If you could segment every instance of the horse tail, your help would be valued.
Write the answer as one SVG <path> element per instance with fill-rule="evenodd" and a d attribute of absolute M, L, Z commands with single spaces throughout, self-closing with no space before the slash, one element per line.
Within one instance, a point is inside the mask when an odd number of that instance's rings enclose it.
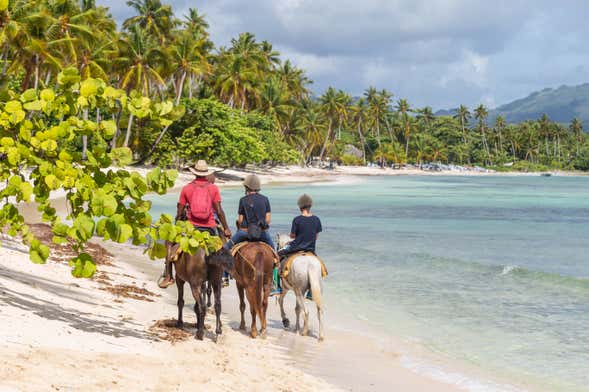
<path fill-rule="evenodd" d="M 318 261 L 316 259 L 315 262 L 309 263 L 308 272 L 308 278 L 311 292 L 313 300 L 316 304 L 318 308 L 321 308 L 322 303 L 321 282 L 321 267 Z"/>
<path fill-rule="evenodd" d="M 255 272 L 256 294 L 256 301 L 258 306 L 258 310 L 261 312 L 262 309 L 264 292 L 263 293 L 264 273 L 264 254 L 261 250 L 256 253 L 254 264 L 256 273 Z"/>

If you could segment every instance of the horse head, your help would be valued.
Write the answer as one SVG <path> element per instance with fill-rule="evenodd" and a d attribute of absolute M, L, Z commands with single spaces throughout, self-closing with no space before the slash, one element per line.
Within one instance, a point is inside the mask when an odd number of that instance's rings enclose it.
<path fill-rule="evenodd" d="M 285 247 L 288 243 L 292 241 L 292 240 L 289 235 L 282 233 L 278 233 L 277 236 L 277 240 L 278 248 L 281 249 Z"/>
<path fill-rule="evenodd" d="M 207 262 L 210 264 L 218 265 L 222 266 L 225 270 L 229 271 L 233 268 L 234 264 L 234 259 L 230 251 L 225 249 L 226 248 L 221 248 L 220 250 L 212 254 L 207 258 Z"/>

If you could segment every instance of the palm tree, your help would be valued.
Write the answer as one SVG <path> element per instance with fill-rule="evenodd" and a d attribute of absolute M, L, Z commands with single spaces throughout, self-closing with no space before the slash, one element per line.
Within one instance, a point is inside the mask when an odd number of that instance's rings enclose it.
<path fill-rule="evenodd" d="M 169 5 L 162 5 L 161 0 L 128 0 L 127 5 L 133 8 L 138 14 L 123 21 L 123 27 L 130 31 L 136 26 L 140 27 L 149 34 L 157 38 L 162 45 L 169 39 L 172 28 L 178 23 L 174 18 L 172 10 Z"/>
<path fill-rule="evenodd" d="M 416 119 L 422 122 L 426 131 L 429 132 L 432 123 L 435 118 L 431 107 L 427 106 L 422 109 L 418 109 L 417 112 Z"/>
<path fill-rule="evenodd" d="M 411 119 L 409 115 L 410 109 L 410 105 L 406 99 L 399 99 L 396 106 L 396 109 L 399 113 L 401 117 L 401 122 L 402 130 L 405 141 L 405 153 L 407 157 L 408 155 L 409 144 L 411 133 Z"/>
<path fill-rule="evenodd" d="M 497 135 L 497 140 L 495 140 L 495 154 L 497 155 L 499 151 L 503 151 L 503 133 L 505 129 L 507 124 L 505 118 L 500 115 L 495 119 L 495 123 L 494 130 Z"/>
<path fill-rule="evenodd" d="M 119 52 L 118 56 L 114 61 L 116 68 L 122 72 L 122 77 L 120 81 L 121 87 L 129 91 L 133 89 L 140 91 L 144 95 L 149 95 L 154 87 L 165 88 L 165 82 L 160 72 L 167 63 L 167 54 L 158 43 L 137 25 L 133 25 L 130 29 L 129 33 L 123 35 L 119 40 Z"/>
<path fill-rule="evenodd" d="M 463 141 L 465 145 L 467 144 L 466 131 L 469 121 L 471 117 L 471 114 L 469 110 L 466 106 L 462 105 L 461 104 L 456 113 L 453 117 L 454 118 L 460 121 L 461 127 L 462 129 Z"/>
<path fill-rule="evenodd" d="M 487 158 L 486 165 L 490 165 L 491 162 L 490 157 L 490 153 L 486 137 L 486 131 L 485 133 L 486 125 L 486 120 L 488 116 L 488 111 L 484 105 L 480 104 L 475 110 L 475 117 L 479 122 L 479 131 L 480 131 L 483 148 L 486 154 Z"/>
<path fill-rule="evenodd" d="M 569 127 L 569 130 L 573 133 L 576 143 L 576 154 L 579 155 L 580 147 L 580 145 L 583 139 L 583 125 L 581 121 L 577 118 L 574 118 L 571 123 Z"/>
<path fill-rule="evenodd" d="M 183 32 L 176 40 L 169 50 L 170 57 L 175 68 L 174 72 L 176 96 L 176 104 L 179 104 L 183 92 L 184 86 L 187 76 L 192 80 L 197 79 L 199 85 L 201 80 L 209 75 L 212 71 L 212 67 L 207 58 L 206 53 L 203 48 L 205 41 L 201 40 L 195 40 L 193 35 Z M 189 83 L 189 90 L 194 87 Z"/>
<path fill-rule="evenodd" d="M 367 102 L 369 115 L 368 120 L 372 136 L 376 135 L 378 145 L 380 150 L 383 152 L 381 140 L 381 126 L 385 120 L 386 116 L 388 113 L 392 94 L 385 90 L 378 91 L 373 87 L 369 87 L 364 94 Z M 380 163 L 382 167 L 384 163 L 382 154 L 380 155 Z"/>
<path fill-rule="evenodd" d="M 363 162 L 366 166 L 366 143 L 364 138 L 363 129 L 364 124 L 367 122 L 368 114 L 368 106 L 365 98 L 360 98 L 350 109 L 352 117 L 352 121 L 355 123 L 358 134 L 359 140 L 361 144 L 363 155 Z"/>
<path fill-rule="evenodd" d="M 320 155 L 320 159 L 323 160 L 328 144 L 331 140 L 331 136 L 334 124 L 338 121 L 340 114 L 340 103 L 338 100 L 338 93 L 333 87 L 329 87 L 323 95 L 319 99 L 321 111 L 328 122 L 328 125 L 323 145 L 321 149 Z"/>

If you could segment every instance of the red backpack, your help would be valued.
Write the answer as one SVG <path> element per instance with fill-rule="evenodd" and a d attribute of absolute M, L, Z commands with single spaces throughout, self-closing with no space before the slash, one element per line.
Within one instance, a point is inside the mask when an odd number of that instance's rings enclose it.
<path fill-rule="evenodd" d="M 204 221 L 208 220 L 213 213 L 212 200 L 209 189 L 209 182 L 201 184 L 195 182 L 192 194 L 189 203 L 190 213 L 193 219 L 193 220 Z"/>

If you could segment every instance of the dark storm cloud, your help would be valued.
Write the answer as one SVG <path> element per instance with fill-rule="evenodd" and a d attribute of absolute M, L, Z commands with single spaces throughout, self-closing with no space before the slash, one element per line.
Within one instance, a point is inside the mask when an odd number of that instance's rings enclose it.
<path fill-rule="evenodd" d="M 479 1 L 471 0 L 315 0 L 207 0 L 201 1 L 169 0 L 179 17 L 190 7 L 196 7 L 207 15 L 213 39 L 217 45 L 226 45 L 241 32 L 251 31 L 260 39 L 266 39 L 287 57 L 306 70 L 314 82 L 313 89 L 318 93 L 331 84 L 358 96 L 369 85 L 390 89 L 397 97 L 405 97 L 417 106 L 430 105 L 436 108 L 451 107 L 464 103 L 472 106 L 481 102 L 491 105 L 500 104 L 544 87 L 586 82 L 588 78 L 589 51 L 585 41 L 589 31 L 586 21 L 589 16 L 589 2 L 566 0 L 557 3 L 546 0 Z M 103 0 L 98 2 L 111 6 L 113 15 L 120 21 L 128 17 L 129 11 L 122 1 Z"/>

